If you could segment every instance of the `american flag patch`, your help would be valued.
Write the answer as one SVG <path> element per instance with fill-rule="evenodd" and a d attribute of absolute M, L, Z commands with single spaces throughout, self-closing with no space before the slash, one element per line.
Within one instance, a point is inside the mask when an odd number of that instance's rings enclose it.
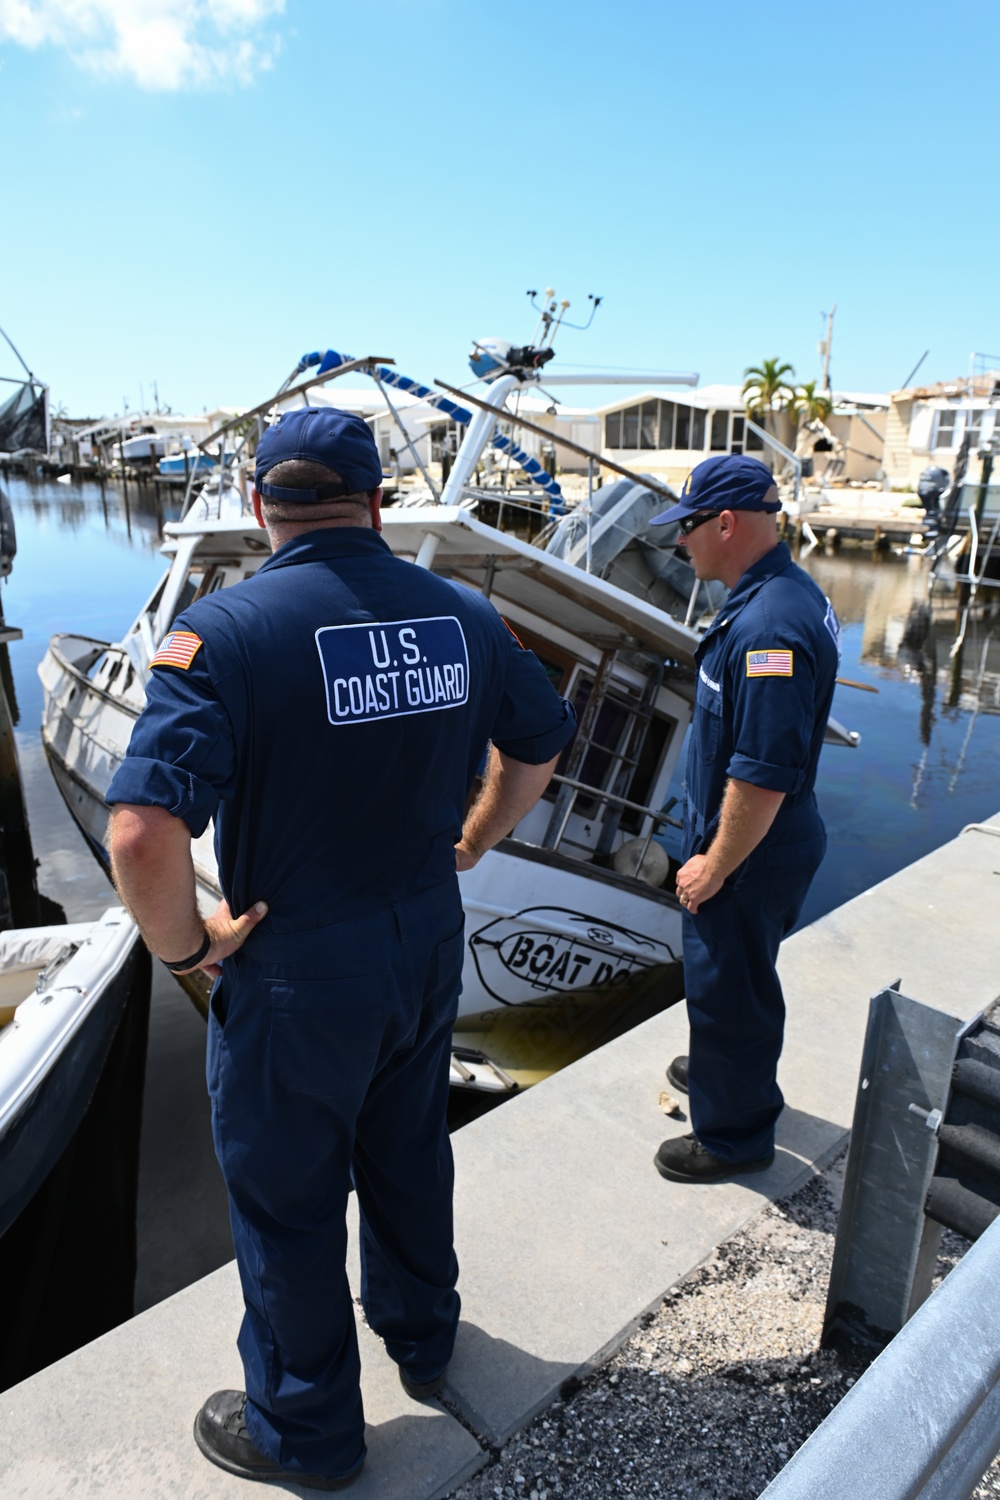
<path fill-rule="evenodd" d="M 187 670 L 203 642 L 195 633 L 188 631 L 172 631 L 165 636 L 151 662 L 150 667 L 167 665 Z"/>
<path fill-rule="evenodd" d="M 773 676 L 793 676 L 793 653 L 789 650 L 780 650 L 771 649 L 746 652 L 746 677 Z"/>

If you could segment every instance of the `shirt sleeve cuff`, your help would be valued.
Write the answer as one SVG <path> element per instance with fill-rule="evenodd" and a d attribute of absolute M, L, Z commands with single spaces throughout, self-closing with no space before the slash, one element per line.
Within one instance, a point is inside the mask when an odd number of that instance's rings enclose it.
<path fill-rule="evenodd" d="M 567 700 L 562 700 L 564 712 L 562 721 L 547 732 L 522 738 L 506 739 L 494 739 L 495 748 L 511 758 L 527 764 L 542 764 L 554 758 L 572 738 L 576 728 L 576 718 L 574 710 Z"/>
<path fill-rule="evenodd" d="M 806 773 L 798 768 L 778 765 L 756 760 L 738 754 L 733 756 L 728 768 L 728 774 L 731 779 L 746 782 L 766 790 L 794 795 L 803 785 Z"/>
<path fill-rule="evenodd" d="M 126 757 L 112 779 L 105 797 L 106 804 L 110 806 L 120 803 L 159 807 L 185 822 L 194 839 L 202 834 L 216 811 L 219 797 L 210 786 L 188 772 L 161 761 L 137 757 Z"/>

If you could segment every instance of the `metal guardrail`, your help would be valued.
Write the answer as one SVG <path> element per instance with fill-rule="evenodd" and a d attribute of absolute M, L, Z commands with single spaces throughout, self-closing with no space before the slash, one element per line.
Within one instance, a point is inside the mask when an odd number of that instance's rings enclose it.
<path fill-rule="evenodd" d="M 1000 1223 L 998 1219 L 979 1239 L 762 1494 L 760 1500 L 926 1500 L 967 1500 L 1000 1447 L 1000 1299 L 996 1296 L 1000 1273 Z"/>

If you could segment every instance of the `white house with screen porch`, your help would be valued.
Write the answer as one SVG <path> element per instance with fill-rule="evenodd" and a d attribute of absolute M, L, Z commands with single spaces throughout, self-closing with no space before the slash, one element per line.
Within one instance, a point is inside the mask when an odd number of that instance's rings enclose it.
<path fill-rule="evenodd" d="M 748 428 L 740 386 L 713 383 L 678 398 L 665 399 L 658 394 L 648 393 L 614 402 L 596 409 L 602 423 L 602 454 L 613 461 L 649 474 L 678 488 L 697 463 L 715 454 L 747 452 L 764 460 L 764 442 Z"/>

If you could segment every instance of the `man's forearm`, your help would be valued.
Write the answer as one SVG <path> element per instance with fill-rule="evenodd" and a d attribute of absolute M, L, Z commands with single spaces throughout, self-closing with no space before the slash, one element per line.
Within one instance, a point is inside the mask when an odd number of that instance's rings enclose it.
<path fill-rule="evenodd" d="M 784 793 L 771 791 L 747 782 L 730 779 L 725 788 L 718 828 L 711 844 L 705 852 L 708 870 L 715 879 L 725 880 L 749 855 L 767 834 L 784 798 Z"/>
<path fill-rule="evenodd" d="M 194 870 L 191 855 L 191 834 L 185 823 L 160 808 L 121 804 L 113 809 L 109 826 L 109 842 L 114 884 L 152 952 L 173 963 L 196 952 L 204 940 L 205 926 L 198 912 Z"/>
<path fill-rule="evenodd" d="M 513 759 L 491 746 L 485 782 L 479 797 L 467 814 L 457 849 L 458 869 L 470 868 L 481 856 L 509 834 L 516 825 L 536 803 L 550 781 L 558 756 L 541 765 L 532 765 Z"/>

